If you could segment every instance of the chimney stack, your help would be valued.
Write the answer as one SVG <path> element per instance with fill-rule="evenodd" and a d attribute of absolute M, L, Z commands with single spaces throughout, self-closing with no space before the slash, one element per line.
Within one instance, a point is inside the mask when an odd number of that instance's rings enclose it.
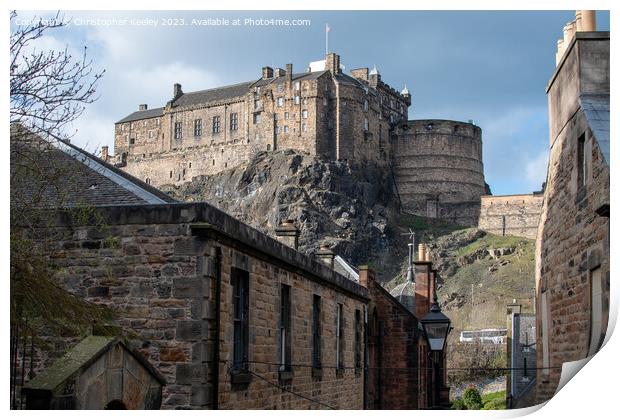
<path fill-rule="evenodd" d="M 174 84 L 173 94 L 173 98 L 175 99 L 181 96 L 183 93 L 181 84 L 177 83 Z"/>
<path fill-rule="evenodd" d="M 139 111 L 144 111 L 148 109 L 148 105 L 146 104 L 140 104 L 139 107 Z"/>
<path fill-rule="evenodd" d="M 576 10 L 576 19 L 577 31 L 582 32 L 592 31 L 596 31 L 596 15 L 594 10 Z"/>
<path fill-rule="evenodd" d="M 276 68 L 275 71 L 275 77 L 281 77 L 285 76 L 285 72 L 284 69 L 280 68 Z"/>
<path fill-rule="evenodd" d="M 371 269 L 370 269 L 368 265 L 363 265 L 358 267 L 359 275 L 359 284 L 364 287 L 369 288 L 369 287 L 375 280 L 375 272 Z"/>
<path fill-rule="evenodd" d="M 290 63 L 286 65 L 286 76 L 287 80 L 289 83 L 292 82 L 293 68 L 293 67 L 292 63 Z"/>
<path fill-rule="evenodd" d="M 325 69 L 330 71 L 333 75 L 337 75 L 341 73 L 340 64 L 340 58 L 338 54 L 334 53 L 329 53 L 326 58 L 326 60 Z"/>
<path fill-rule="evenodd" d="M 106 162 L 108 161 L 109 155 L 109 150 L 107 144 L 106 146 L 102 146 L 101 151 L 101 159 Z"/>
<path fill-rule="evenodd" d="M 285 219 L 275 231 L 278 240 L 285 245 L 296 250 L 298 249 L 298 245 L 300 232 L 296 226 L 293 220 L 289 219 Z"/>
<path fill-rule="evenodd" d="M 335 255 L 333 251 L 332 252 L 328 245 L 321 245 L 320 249 L 319 250 L 316 255 L 323 263 L 327 265 L 332 269 L 334 268 L 334 261 Z"/>
<path fill-rule="evenodd" d="M 262 68 L 262 79 L 268 79 L 273 77 L 273 70 L 271 67 L 267 66 L 266 66 Z"/>

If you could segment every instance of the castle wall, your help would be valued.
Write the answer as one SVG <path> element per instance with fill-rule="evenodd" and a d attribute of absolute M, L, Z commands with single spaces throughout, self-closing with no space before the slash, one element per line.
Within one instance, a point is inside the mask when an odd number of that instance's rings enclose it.
<path fill-rule="evenodd" d="M 480 229 L 499 235 L 509 235 L 520 236 L 532 239 L 536 238 L 540 216 L 543 198 L 543 194 L 526 194 L 522 195 L 488 196 L 481 196 L 481 207 L 478 224 Z"/>
<path fill-rule="evenodd" d="M 480 198 L 486 191 L 483 169 L 481 132 L 480 128 L 472 124 L 454 121 L 438 120 L 415 120 L 399 125 L 392 133 L 392 160 L 395 179 L 403 210 L 410 213 L 431 217 L 467 220 L 467 225 L 477 225 L 477 208 L 480 204 Z"/>

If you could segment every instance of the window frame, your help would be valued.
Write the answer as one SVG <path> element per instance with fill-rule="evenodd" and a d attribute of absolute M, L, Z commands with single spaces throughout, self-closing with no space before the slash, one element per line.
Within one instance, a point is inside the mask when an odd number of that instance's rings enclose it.
<path fill-rule="evenodd" d="M 280 364 L 279 369 L 280 372 L 288 372 L 292 371 L 292 336 L 291 331 L 292 305 L 291 286 L 283 283 L 281 283 L 280 292 L 280 312 L 279 335 L 279 360 Z"/>
<path fill-rule="evenodd" d="M 237 131 L 238 129 L 238 113 L 236 112 L 230 114 L 230 131 Z"/>
<path fill-rule="evenodd" d="M 248 370 L 249 350 L 249 272 L 235 267 L 231 267 L 232 302 L 233 332 L 233 349 L 232 354 L 233 372 L 242 372 Z"/>
<path fill-rule="evenodd" d="M 178 121 L 174 123 L 174 139 L 177 140 L 181 140 L 183 137 L 183 123 Z"/>
<path fill-rule="evenodd" d="M 201 137 L 202 135 L 202 119 L 200 118 L 194 120 L 194 137 Z"/>
<path fill-rule="evenodd" d="M 212 134 L 220 134 L 221 122 L 219 114 L 218 116 L 213 116 L 212 119 Z"/>
<path fill-rule="evenodd" d="M 312 310 L 312 365 L 313 369 L 322 369 L 322 338 L 321 308 L 322 304 L 320 295 L 313 295 Z"/>

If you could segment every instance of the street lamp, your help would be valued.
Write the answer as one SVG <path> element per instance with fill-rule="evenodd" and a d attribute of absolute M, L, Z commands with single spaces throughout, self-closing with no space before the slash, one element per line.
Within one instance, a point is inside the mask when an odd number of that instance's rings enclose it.
<path fill-rule="evenodd" d="M 442 313 L 438 303 L 436 294 L 435 293 L 433 303 L 428 314 L 420 320 L 423 332 L 430 350 L 429 357 L 432 361 L 435 387 L 434 403 L 435 407 L 439 405 L 439 389 L 440 381 L 439 368 L 437 360 L 441 360 L 440 352 L 441 354 L 445 347 L 451 323 L 450 319 Z"/>

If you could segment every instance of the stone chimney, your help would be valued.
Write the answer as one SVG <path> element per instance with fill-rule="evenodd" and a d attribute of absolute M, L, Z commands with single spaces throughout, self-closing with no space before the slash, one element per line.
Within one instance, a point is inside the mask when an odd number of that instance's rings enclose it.
<path fill-rule="evenodd" d="M 139 111 L 146 111 L 148 109 L 148 105 L 146 104 L 140 104 L 139 107 Z"/>
<path fill-rule="evenodd" d="M 340 58 L 338 54 L 334 53 L 329 53 L 326 57 L 325 70 L 329 70 L 333 75 L 336 75 L 341 73 L 340 64 Z"/>
<path fill-rule="evenodd" d="M 109 157 L 109 150 L 108 146 L 102 146 L 101 151 L 101 159 L 106 162 L 108 161 Z"/>
<path fill-rule="evenodd" d="M 293 67 L 292 63 L 290 63 L 286 65 L 286 74 L 287 82 L 291 83 L 292 81 L 293 71 Z"/>
<path fill-rule="evenodd" d="M 173 95 L 173 99 L 176 99 L 182 95 L 183 93 L 181 84 L 177 83 L 174 84 Z"/>
<path fill-rule="evenodd" d="M 287 246 L 296 250 L 298 249 L 298 245 L 300 232 L 296 226 L 293 220 L 289 219 L 285 219 L 275 231 L 278 241 L 279 241 Z"/>
<path fill-rule="evenodd" d="M 275 77 L 281 77 L 285 76 L 285 70 L 281 68 L 276 68 L 275 71 Z"/>
<path fill-rule="evenodd" d="M 316 255 L 323 263 L 327 265 L 332 269 L 334 268 L 334 261 L 335 255 L 333 251 L 326 245 L 321 245 L 321 246 L 319 250 L 316 254 Z"/>
<path fill-rule="evenodd" d="M 268 79 L 273 77 L 273 69 L 270 67 L 266 66 L 262 68 L 262 79 Z"/>
<path fill-rule="evenodd" d="M 414 262 L 415 276 L 415 314 L 418 319 L 421 319 L 429 312 L 433 297 L 433 289 L 434 283 L 433 278 L 432 265 L 433 264 L 427 261 L 419 260 Z"/>
<path fill-rule="evenodd" d="M 596 31 L 596 16 L 594 10 L 576 10 L 575 16 L 575 20 L 567 23 L 563 29 L 563 38 L 557 41 L 556 66 L 560 62 L 566 50 L 574 37 L 576 32 L 583 32 Z"/>
<path fill-rule="evenodd" d="M 368 265 L 363 265 L 358 267 L 359 275 L 359 284 L 364 287 L 369 288 L 372 283 L 376 281 L 375 273 L 373 270 L 368 267 Z"/>

